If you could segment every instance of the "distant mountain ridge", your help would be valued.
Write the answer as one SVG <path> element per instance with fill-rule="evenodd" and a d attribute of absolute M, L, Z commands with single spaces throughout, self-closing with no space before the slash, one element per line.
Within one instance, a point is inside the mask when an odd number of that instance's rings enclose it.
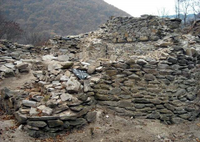
<path fill-rule="evenodd" d="M 187 20 L 190 21 L 190 20 L 194 20 L 195 16 L 194 18 L 194 14 L 188 14 L 187 16 Z M 163 16 L 165 17 L 172 18 L 176 18 L 178 16 L 176 15 L 170 15 L 168 16 Z M 184 19 L 184 15 L 182 14 L 180 14 L 180 19 L 183 20 Z M 197 18 L 197 20 L 198 19 L 200 18 Z M 199 15 L 200 15 L 199 13 L 198 15 Z M 197 17 L 200 17 L 200 16 L 199 16 Z"/>
<path fill-rule="evenodd" d="M 94 30 L 101 24 L 105 22 L 111 16 L 131 16 L 123 11 L 118 9 L 114 6 L 110 5 L 102 0 L 41 0 L 0 0 L 0 10 L 2 14 L 7 18 L 15 21 L 21 25 L 22 29 L 32 32 L 39 32 L 48 33 L 52 35 L 58 34 L 62 35 L 77 34 L 86 32 Z"/>

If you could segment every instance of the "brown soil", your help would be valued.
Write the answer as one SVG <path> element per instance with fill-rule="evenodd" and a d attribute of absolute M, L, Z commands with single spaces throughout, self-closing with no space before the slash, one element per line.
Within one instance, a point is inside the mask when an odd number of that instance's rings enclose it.
<path fill-rule="evenodd" d="M 0 81 L 0 90 L 4 88 L 5 87 L 10 88 L 8 89 L 12 89 L 14 90 L 19 88 L 25 84 L 27 82 L 32 81 L 30 80 L 34 79 L 34 77 L 32 73 L 27 73 L 29 74 L 19 75 L 15 77 L 9 78 L 4 79 L 6 80 Z"/>
<path fill-rule="evenodd" d="M 120 117 L 113 114 L 109 113 L 105 110 L 97 109 L 97 114 L 98 114 L 96 122 L 82 128 L 78 130 L 74 130 L 71 132 L 66 132 L 66 134 L 63 134 L 54 138 L 36 139 L 29 137 L 27 133 L 20 129 L 21 125 L 17 129 L 15 126 L 17 125 L 13 119 L 9 120 L 3 120 L 3 116 L 6 117 L 3 114 L 0 118 L 0 142 L 199 142 L 200 138 L 200 119 L 197 119 L 196 121 L 184 123 L 177 125 L 168 125 L 164 124 L 157 120 L 133 119 Z"/>

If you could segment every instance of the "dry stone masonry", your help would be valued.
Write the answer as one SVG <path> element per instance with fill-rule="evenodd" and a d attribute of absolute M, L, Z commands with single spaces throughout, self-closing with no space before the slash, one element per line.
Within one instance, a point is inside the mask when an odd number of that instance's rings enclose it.
<path fill-rule="evenodd" d="M 8 77 L 13 77 L 17 75 L 17 74 L 24 73 L 28 73 L 30 68 L 28 63 L 30 58 L 31 60 L 33 57 L 30 51 L 31 51 L 34 53 L 32 45 L 24 45 L 15 43 L 15 44 L 12 43 L 6 40 L 0 40 L 0 75 L 0 79 L 2 79 Z"/>
<path fill-rule="evenodd" d="M 179 123 L 185 120 L 194 120 L 198 116 L 200 112 L 198 104 L 199 102 L 199 70 L 199 62 L 196 57 L 197 56 L 196 52 L 191 54 L 193 55 L 188 57 L 181 48 L 177 49 L 171 48 L 171 52 L 168 55 L 167 60 L 157 61 L 151 58 L 138 58 L 130 60 L 125 62 L 111 63 L 104 64 L 105 70 L 104 75 L 100 81 L 100 83 L 94 86 L 95 97 L 100 105 L 104 105 L 120 114 L 121 115 L 126 116 L 146 118 L 155 119 L 159 119 L 169 124 L 175 123 Z"/>
<path fill-rule="evenodd" d="M 16 72 L 22 72 L 29 67 L 36 79 L 27 83 L 18 90 L 12 90 L 5 88 L 1 90 L 1 107 L 8 113 L 14 113 L 18 122 L 24 125 L 24 129 L 28 131 L 31 136 L 38 137 L 47 133 L 52 134 L 63 131 L 67 131 L 74 128 L 78 128 L 95 121 L 96 115 L 95 107 L 101 107 L 108 109 L 121 116 L 126 116 L 135 118 L 158 119 L 167 124 L 181 123 L 185 121 L 192 121 L 200 116 L 200 44 L 198 36 L 186 35 L 181 35 L 179 27 L 180 19 L 163 19 L 153 16 L 145 15 L 139 18 L 127 17 L 113 17 L 97 31 L 75 36 L 57 37 L 49 41 L 48 45 L 40 48 L 39 54 L 35 54 L 34 47 L 30 48 L 24 45 L 20 47 L 6 41 L 1 41 L 1 66 L 0 70 L 2 79 L 16 75 Z M 14 58 L 18 52 L 29 56 Z M 20 65 L 14 62 L 20 62 Z"/>
<path fill-rule="evenodd" d="M 155 18 L 155 16 L 143 15 L 143 16 L 139 18 L 131 17 L 111 17 L 111 19 L 105 24 L 101 26 L 101 27 L 105 34 L 100 35 L 103 39 L 108 40 L 109 40 L 115 43 L 134 42 L 135 42 L 156 41 L 163 38 L 165 36 L 170 33 L 177 32 L 178 29 L 181 22 L 181 20 L 179 19 L 163 19 Z"/>

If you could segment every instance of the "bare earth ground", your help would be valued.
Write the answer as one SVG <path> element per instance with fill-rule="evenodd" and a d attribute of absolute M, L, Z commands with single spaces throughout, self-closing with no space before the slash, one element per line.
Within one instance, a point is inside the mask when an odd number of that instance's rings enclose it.
<path fill-rule="evenodd" d="M 177 125 L 167 125 L 162 123 L 158 120 L 133 119 L 129 118 L 120 117 L 113 114 L 104 109 L 97 109 L 97 118 L 95 122 L 78 130 L 74 130 L 58 136 L 54 138 L 47 138 L 35 139 L 31 137 L 18 126 L 16 122 L 12 116 L 6 116 L 0 109 L 0 142 L 200 142 L 200 118 L 195 121 L 191 122 L 184 123 Z M 15 78 L 10 78 L 5 81 L 0 83 L 0 90 L 4 87 L 8 87 L 12 89 L 15 89 L 23 85 L 26 81 L 30 81 L 34 77 L 30 74 L 22 76 Z"/>
<path fill-rule="evenodd" d="M 7 78 L 3 81 L 0 81 L 0 90 L 4 88 L 5 87 L 10 88 L 8 89 L 13 89 L 13 90 L 18 88 L 22 86 L 27 82 L 32 81 L 30 80 L 34 79 L 34 77 L 32 73 L 31 72 L 29 73 L 24 75 L 20 75 L 16 77 Z"/>
<path fill-rule="evenodd" d="M 169 126 L 161 123 L 157 120 L 134 119 L 128 118 L 119 117 L 112 114 L 108 114 L 104 111 L 100 110 L 96 110 L 98 111 L 98 116 L 96 122 L 82 128 L 78 130 L 73 130 L 72 132 L 60 135 L 55 138 L 35 139 L 30 137 L 27 133 L 20 129 L 21 126 L 16 126 L 14 119 L 4 120 L 9 116 L 1 115 L 0 120 L 0 142 L 199 142 L 200 136 L 200 118 L 193 122 L 189 122 L 177 125 L 171 125 Z"/>

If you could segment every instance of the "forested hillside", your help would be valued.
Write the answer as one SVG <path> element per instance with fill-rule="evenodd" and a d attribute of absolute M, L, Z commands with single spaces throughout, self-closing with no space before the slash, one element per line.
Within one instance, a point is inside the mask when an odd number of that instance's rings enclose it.
<path fill-rule="evenodd" d="M 100 24 L 105 22 L 110 16 L 128 16 L 128 14 L 118 9 L 113 6 L 108 4 L 102 0 L 0 0 L 0 9 L 3 16 L 20 24 L 21 27 L 24 31 L 33 32 L 47 33 L 53 35 L 58 34 L 62 35 L 77 34 L 90 31 L 96 29 Z"/>

